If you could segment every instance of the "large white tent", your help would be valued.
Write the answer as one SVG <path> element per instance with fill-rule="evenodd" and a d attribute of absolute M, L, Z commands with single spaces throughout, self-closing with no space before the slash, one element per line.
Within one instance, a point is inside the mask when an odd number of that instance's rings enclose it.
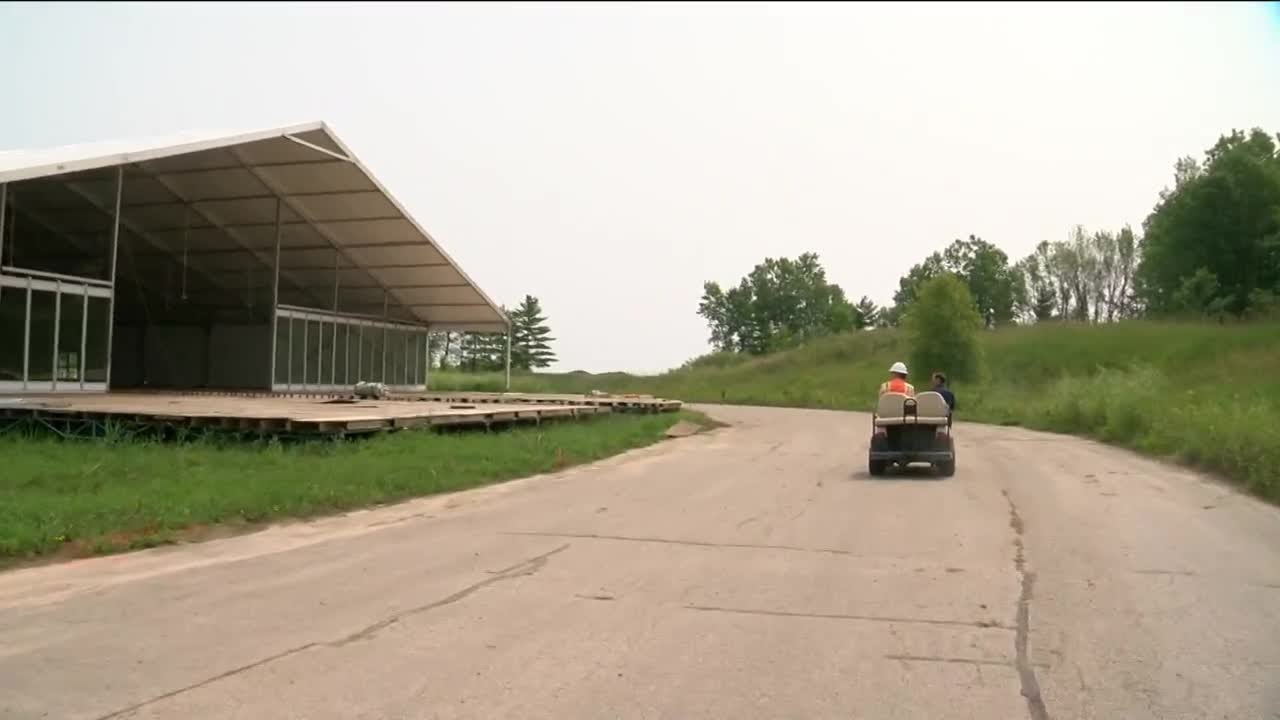
<path fill-rule="evenodd" d="M 318 122 L 248 133 L 173 137 L 0 153 L 0 389 L 33 391 L 100 390 L 110 387 L 202 387 L 304 390 L 347 388 L 357 380 L 376 380 L 407 389 L 426 387 L 427 330 L 509 333 L 510 320 L 371 174 L 325 124 Z"/>

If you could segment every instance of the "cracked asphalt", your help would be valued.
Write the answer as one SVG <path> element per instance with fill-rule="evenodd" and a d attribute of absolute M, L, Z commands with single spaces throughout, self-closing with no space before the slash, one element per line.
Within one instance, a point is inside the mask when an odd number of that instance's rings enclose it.
<path fill-rule="evenodd" d="M 249 718 L 358 719 L 497 718 L 977 718 L 985 720 L 1067 718 L 1280 718 L 1280 512 L 1192 472 L 1082 440 L 1007 428 L 961 425 L 957 476 L 938 480 L 923 472 L 875 480 L 865 474 L 866 415 L 779 409 L 711 408 L 730 427 L 562 473 L 203 543 L 0 573 L 0 719 Z"/>

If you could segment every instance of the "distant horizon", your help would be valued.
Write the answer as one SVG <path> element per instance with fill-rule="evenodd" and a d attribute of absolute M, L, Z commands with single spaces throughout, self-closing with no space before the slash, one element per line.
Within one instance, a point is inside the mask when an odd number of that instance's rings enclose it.
<path fill-rule="evenodd" d="M 320 119 L 332 126 L 405 207 L 495 302 L 513 308 L 526 293 L 540 298 L 556 341 L 557 371 L 660 373 L 711 350 L 697 306 L 705 280 L 732 285 L 764 259 L 813 251 L 853 302 L 864 295 L 885 306 L 905 271 L 955 239 L 977 234 L 1019 260 L 1041 240 L 1062 240 L 1074 224 L 1094 230 L 1140 229 L 1180 157 L 1200 154 L 1232 128 L 1280 129 L 1280 2 L 1246 4 L 932 5 L 927 12 L 906 4 L 605 5 L 103 4 L 0 6 L 0 61 L 34 70 L 10 78 L 6 100 L 21 111 L 0 117 L 0 146 L 34 148 L 216 128 L 259 129 Z"/>

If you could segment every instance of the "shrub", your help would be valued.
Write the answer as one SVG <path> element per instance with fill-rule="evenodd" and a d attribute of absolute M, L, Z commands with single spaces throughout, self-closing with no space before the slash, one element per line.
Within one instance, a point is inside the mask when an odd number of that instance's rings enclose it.
<path fill-rule="evenodd" d="M 955 275 L 943 274 L 924 282 L 919 288 L 916 299 L 909 308 L 905 320 L 911 351 L 910 361 L 917 374 L 941 371 L 956 379 L 978 380 L 982 373 L 982 358 L 978 336 L 983 323 L 967 285 Z"/>

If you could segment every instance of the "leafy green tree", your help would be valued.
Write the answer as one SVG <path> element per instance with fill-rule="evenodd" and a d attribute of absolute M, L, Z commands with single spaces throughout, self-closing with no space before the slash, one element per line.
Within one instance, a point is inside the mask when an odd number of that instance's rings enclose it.
<path fill-rule="evenodd" d="M 911 366 L 917 376 L 926 377 L 929 372 L 942 371 L 951 378 L 976 380 L 981 377 L 983 361 L 978 334 L 984 323 L 973 296 L 963 279 L 951 273 L 945 273 L 921 283 L 917 290 L 917 297 L 907 310 L 904 321 L 909 336 L 911 351 Z"/>
<path fill-rule="evenodd" d="M 1106 320 L 1110 321 L 1132 317 L 1137 307 L 1133 297 L 1134 289 L 1134 276 L 1137 268 L 1138 252 L 1139 248 L 1137 240 L 1131 228 L 1126 225 L 1108 244 L 1101 248 L 1101 262 L 1104 273 L 1104 293 L 1103 298 L 1106 304 Z"/>
<path fill-rule="evenodd" d="M 745 278 L 738 287 L 732 288 L 726 292 L 715 282 L 704 282 L 704 292 L 697 313 L 706 320 L 711 331 L 710 343 L 719 352 L 736 352 L 751 344 L 749 337 L 752 333 L 749 327 L 751 319 L 751 290 Z"/>
<path fill-rule="evenodd" d="M 1273 291 L 1280 286 L 1280 157 L 1275 139 L 1258 128 L 1246 133 L 1239 131 L 1223 136 L 1206 152 L 1203 165 L 1184 157 L 1175 167 L 1175 186 L 1161 193 L 1161 199 L 1146 220 L 1139 269 L 1142 297 L 1151 312 L 1179 312 L 1201 299 L 1197 294 L 1214 284 L 1214 298 L 1226 313 L 1247 314 L 1255 290 Z"/>
<path fill-rule="evenodd" d="M 1043 241 L 1037 245 L 1035 251 L 1017 264 L 1016 268 L 1024 286 L 1021 296 L 1020 311 L 1023 318 L 1029 321 L 1045 321 L 1053 318 L 1057 303 L 1057 295 L 1052 279 L 1049 274 L 1050 257 L 1052 252 L 1050 243 Z"/>
<path fill-rule="evenodd" d="M 1220 316 L 1227 311 L 1230 298 L 1221 295 L 1221 288 L 1216 276 L 1205 268 L 1198 268 L 1194 274 L 1184 280 L 1179 288 L 1172 296 L 1173 309 L 1177 312 L 1189 315 Z"/>
<path fill-rule="evenodd" d="M 1273 291 L 1259 288 L 1250 293 L 1248 314 L 1251 319 L 1280 319 L 1280 295 Z"/>
<path fill-rule="evenodd" d="M 1039 243 L 1034 252 L 1015 266 L 1023 273 L 1022 316 L 1028 319 L 1046 320 L 1052 317 L 1097 322 L 1110 321 L 1133 316 L 1139 307 L 1135 297 L 1135 278 L 1138 242 L 1132 230 L 1126 227 L 1117 233 L 1108 231 L 1088 232 L 1081 226 L 1075 226 L 1066 241 Z"/>
<path fill-rule="evenodd" d="M 971 234 L 967 240 L 956 240 L 944 253 L 944 263 L 954 273 L 960 276 L 966 282 L 985 325 L 990 327 L 1011 322 L 1014 317 L 1014 309 L 1021 300 L 1022 284 L 1009 264 L 1008 256 L 996 246 Z"/>
<path fill-rule="evenodd" d="M 1087 317 L 1088 309 L 1079 295 L 1082 267 L 1080 255 L 1083 250 L 1081 243 L 1083 228 L 1076 228 L 1067 242 L 1056 242 L 1051 245 L 1048 267 L 1048 273 L 1052 280 L 1058 304 L 1057 316 L 1063 320 L 1078 318 L 1082 315 Z"/>
<path fill-rule="evenodd" d="M 899 279 L 899 287 L 893 298 L 894 302 L 893 309 L 891 314 L 896 324 L 903 319 L 906 309 L 917 297 L 919 287 L 925 282 L 948 271 L 944 265 L 942 253 L 934 252 L 926 258 L 923 262 L 911 267 L 905 276 Z"/>
<path fill-rule="evenodd" d="M 513 325 L 511 343 L 512 368 L 526 370 L 545 368 L 555 362 L 556 357 L 550 345 L 554 340 L 538 299 L 527 294 L 518 308 L 510 314 Z"/>
<path fill-rule="evenodd" d="M 762 354 L 797 344 L 811 338 L 849 330 L 856 326 L 858 313 L 839 286 L 829 282 L 816 254 L 806 252 L 794 260 L 787 258 L 768 258 L 757 266 L 733 288 L 725 292 L 716 282 L 706 282 L 697 313 L 709 323 L 711 344 L 718 350 Z"/>
<path fill-rule="evenodd" d="M 986 326 L 991 327 L 1010 322 L 1014 319 L 1017 307 L 1024 302 L 1024 283 L 1016 268 L 1010 266 L 1007 255 L 994 245 L 971 234 L 968 239 L 955 241 L 940 253 L 933 253 L 921 263 L 911 268 L 899 282 L 899 289 L 894 296 L 896 313 L 900 318 L 916 298 L 923 283 L 944 273 L 958 276 L 967 285 Z"/>

